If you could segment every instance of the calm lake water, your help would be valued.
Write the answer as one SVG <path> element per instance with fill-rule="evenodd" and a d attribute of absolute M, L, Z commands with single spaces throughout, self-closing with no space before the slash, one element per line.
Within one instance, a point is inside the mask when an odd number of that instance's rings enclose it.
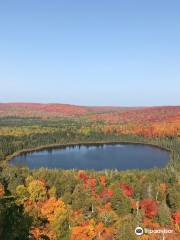
<path fill-rule="evenodd" d="M 100 145 L 87 146 L 85 145 L 70 146 L 62 148 L 56 148 L 45 150 L 37 151 L 29 153 L 23 154 L 12 159 L 10 162 L 15 165 L 22 166 L 27 166 L 32 169 L 43 167 L 50 168 L 75 169 L 92 169 L 96 170 L 111 169 L 125 170 L 130 169 L 147 169 L 157 167 L 164 167 L 167 163 L 169 159 L 169 154 L 167 151 L 154 147 L 146 145 L 136 144 L 104 144 Z"/>

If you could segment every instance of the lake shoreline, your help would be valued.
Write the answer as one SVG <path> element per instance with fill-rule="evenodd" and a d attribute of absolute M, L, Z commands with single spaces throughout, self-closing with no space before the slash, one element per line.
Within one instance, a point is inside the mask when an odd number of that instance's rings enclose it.
<path fill-rule="evenodd" d="M 167 148 L 157 145 L 159 144 L 146 143 L 142 142 L 124 141 L 105 141 L 101 140 L 103 141 L 93 141 L 87 142 L 89 141 L 83 142 L 75 142 L 60 144 L 52 144 L 44 146 L 40 146 L 35 148 L 25 149 L 21 150 L 16 152 L 11 155 L 7 156 L 4 161 L 7 162 L 11 161 L 14 158 L 22 155 L 25 154 L 36 152 L 44 150 L 48 150 L 62 148 L 79 146 L 90 146 L 107 145 L 126 144 L 131 144 L 155 147 L 156 148 L 169 152 L 169 161 L 170 159 L 171 150 Z"/>

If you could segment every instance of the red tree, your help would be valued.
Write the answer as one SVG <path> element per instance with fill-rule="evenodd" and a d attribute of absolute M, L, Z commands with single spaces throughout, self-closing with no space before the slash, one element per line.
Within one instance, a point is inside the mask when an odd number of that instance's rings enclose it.
<path fill-rule="evenodd" d="M 146 217 L 151 218 L 155 217 L 157 215 L 158 209 L 157 204 L 154 200 L 149 198 L 150 199 L 145 199 L 140 202 L 140 207 L 144 210 L 145 214 Z"/>
<path fill-rule="evenodd" d="M 124 196 L 127 197 L 131 197 L 133 195 L 134 191 L 132 187 L 127 184 L 123 183 L 122 184 L 121 182 L 120 187 L 122 191 Z"/>
<path fill-rule="evenodd" d="M 180 212 L 178 212 L 174 214 L 174 219 L 176 224 L 180 224 Z"/>

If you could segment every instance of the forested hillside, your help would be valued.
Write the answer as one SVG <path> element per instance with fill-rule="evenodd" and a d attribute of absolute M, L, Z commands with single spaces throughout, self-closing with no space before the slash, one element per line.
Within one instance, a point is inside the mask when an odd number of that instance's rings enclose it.
<path fill-rule="evenodd" d="M 26 104 L 0 104 L 0 235 L 0 239 L 7 240 L 43 239 L 56 240 L 151 240 L 163 239 L 163 234 L 145 234 L 141 236 L 136 236 L 134 231 L 137 226 L 150 229 L 170 229 L 173 233 L 164 235 L 164 239 L 175 240 L 180 239 L 180 131 L 180 107 L 123 108 L 103 107 L 83 107 L 55 104 L 51 105 L 37 104 Z M 31 171 L 25 167 L 16 167 L 9 164 L 7 160 L 23 151 L 63 144 L 88 143 L 92 142 L 131 142 L 151 144 L 165 148 L 170 151 L 170 160 L 167 166 L 162 169 L 118 171 L 116 170 L 92 171 L 38 169 Z"/>

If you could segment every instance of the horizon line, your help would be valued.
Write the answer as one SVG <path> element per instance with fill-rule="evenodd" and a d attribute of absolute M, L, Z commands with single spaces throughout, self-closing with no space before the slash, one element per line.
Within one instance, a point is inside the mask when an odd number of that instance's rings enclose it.
<path fill-rule="evenodd" d="M 71 103 L 55 102 L 36 102 L 26 101 L 18 102 L 20 101 L 11 102 L 13 101 L 7 102 L 1 102 L 0 100 L 0 104 L 33 104 L 50 105 L 66 105 L 70 106 L 85 107 L 103 107 L 120 108 L 145 108 L 149 107 L 147 108 L 156 107 L 180 107 L 180 105 L 165 105 L 167 104 L 163 105 L 135 105 L 137 106 L 129 105 L 82 105 Z"/>

